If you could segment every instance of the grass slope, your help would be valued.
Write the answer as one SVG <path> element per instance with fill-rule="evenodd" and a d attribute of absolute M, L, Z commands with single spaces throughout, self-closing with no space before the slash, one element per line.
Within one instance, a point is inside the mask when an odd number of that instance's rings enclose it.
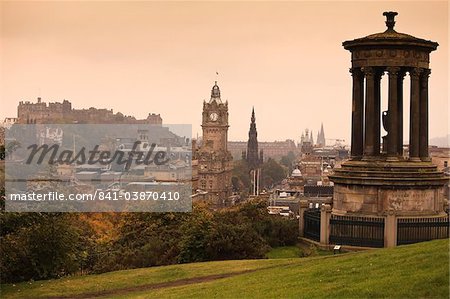
<path fill-rule="evenodd" d="M 13 298 L 67 296 L 104 290 L 119 290 L 127 287 L 169 281 L 175 281 L 183 278 L 204 276 L 219 273 L 240 272 L 247 269 L 252 269 L 257 271 L 239 274 L 225 278 L 176 286 L 170 286 L 149 290 L 130 290 L 126 292 L 109 293 L 107 298 L 209 298 L 213 297 L 228 298 L 272 298 L 276 297 L 289 298 L 310 298 L 327 297 L 352 298 L 449 298 L 449 240 L 438 240 L 390 249 L 382 249 L 363 252 L 310 258 L 211 262 L 122 271 L 82 277 L 68 278 L 54 281 L 36 282 L 31 284 L 8 285 L 2 286 L 4 298 Z"/>
<path fill-rule="evenodd" d="M 303 256 L 302 255 L 302 251 L 299 247 L 295 246 L 286 246 L 284 247 L 280 247 L 274 248 L 271 250 L 266 254 L 267 258 L 272 259 L 296 258 Z"/>
<path fill-rule="evenodd" d="M 262 268 L 292 263 L 295 263 L 297 259 L 288 259 L 284 260 L 254 260 L 222 261 L 197 263 L 165 266 L 117 271 L 94 275 L 67 277 L 61 279 L 41 281 L 27 282 L 16 284 L 9 284 L 1 285 L 0 292 L 2 298 L 42 298 L 66 296 L 73 296 L 83 294 L 133 287 L 139 287 L 144 285 L 171 282 L 188 278 L 201 277 L 218 274 L 235 273 L 247 270 L 254 270 Z"/>

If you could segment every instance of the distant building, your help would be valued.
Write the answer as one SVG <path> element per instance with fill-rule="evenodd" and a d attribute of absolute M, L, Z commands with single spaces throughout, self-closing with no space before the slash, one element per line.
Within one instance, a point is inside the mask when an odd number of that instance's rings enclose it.
<path fill-rule="evenodd" d="M 312 136 L 312 132 L 310 136 L 309 131 L 309 129 L 305 129 L 304 133 L 303 131 L 302 133 L 300 143 L 299 145 L 300 149 L 302 155 L 308 155 L 312 153 L 314 144 L 313 143 Z"/>
<path fill-rule="evenodd" d="M 264 158 L 281 158 L 282 156 L 286 156 L 289 152 L 293 152 L 294 154 L 298 153 L 298 149 L 293 139 L 288 139 L 284 141 L 262 142 L 258 142 L 258 149 L 263 150 L 264 154 Z M 242 156 L 242 152 L 247 150 L 247 141 L 228 141 L 228 148 L 234 157 L 238 158 Z"/>
<path fill-rule="evenodd" d="M 17 123 L 18 119 L 17 118 L 7 117 L 6 117 L 0 125 L 0 127 L 6 128 L 10 128 L 13 124 Z"/>
<path fill-rule="evenodd" d="M 99 123 L 130 124 L 143 124 L 162 125 L 162 119 L 160 114 L 149 113 L 146 119 L 137 119 L 132 116 L 126 116 L 119 112 L 115 114 L 112 109 L 98 109 L 92 107 L 88 109 L 73 109 L 70 101 L 64 100 L 61 102 L 47 103 L 42 101 L 39 96 L 36 103 L 20 101 L 18 107 L 18 112 L 17 123 L 23 124 L 56 123 Z"/>
<path fill-rule="evenodd" d="M 325 147 L 326 145 L 326 140 L 323 126 L 322 122 L 320 131 L 317 134 L 317 138 L 316 143 L 314 142 L 312 129 L 310 132 L 308 128 L 303 131 L 301 135 L 300 142 L 298 146 L 300 147 L 302 154 L 309 154 L 311 153 L 313 148 L 316 147 Z"/>
<path fill-rule="evenodd" d="M 304 182 L 305 180 L 305 185 L 317 185 L 318 182 L 321 181 L 322 177 L 322 172 L 323 164 L 320 158 L 313 156 L 309 156 L 302 158 L 302 160 L 298 163 L 298 167 L 302 174 Z"/>
<path fill-rule="evenodd" d="M 294 190 L 298 191 L 303 192 L 303 190 L 305 183 L 303 176 L 299 168 L 297 166 L 292 172 L 290 176 L 287 178 L 287 182 L 289 190 Z"/>

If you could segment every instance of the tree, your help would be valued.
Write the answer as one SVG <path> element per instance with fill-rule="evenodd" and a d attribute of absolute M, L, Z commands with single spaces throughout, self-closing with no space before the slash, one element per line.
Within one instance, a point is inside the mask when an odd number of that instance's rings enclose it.
<path fill-rule="evenodd" d="M 33 279 L 44 279 L 55 278 L 75 272 L 79 269 L 80 261 L 80 252 L 84 250 L 84 243 L 81 238 L 84 233 L 77 224 L 76 215 L 72 215 L 67 213 L 1 213 L 0 217 L 1 221 L 1 235 L 2 241 L 0 245 L 1 258 L 0 270 L 2 282 L 10 282 Z"/>
<path fill-rule="evenodd" d="M 293 165 L 296 159 L 295 154 L 291 151 L 289 151 L 287 155 L 281 157 L 280 164 L 288 168 L 288 172 L 291 173 L 293 169 Z"/>
<path fill-rule="evenodd" d="M 245 195 L 250 189 L 251 184 L 250 175 L 250 170 L 248 164 L 246 160 L 239 160 L 234 162 L 234 166 L 232 172 L 232 182 L 234 191 Z"/>
<path fill-rule="evenodd" d="M 271 158 L 270 158 L 263 164 L 262 169 L 262 186 L 268 188 L 270 188 L 279 183 L 286 177 L 286 172 L 281 165 Z"/>

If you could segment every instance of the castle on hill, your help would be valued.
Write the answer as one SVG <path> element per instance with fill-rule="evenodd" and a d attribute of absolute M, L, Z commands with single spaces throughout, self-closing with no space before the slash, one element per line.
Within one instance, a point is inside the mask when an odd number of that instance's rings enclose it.
<path fill-rule="evenodd" d="M 51 102 L 47 103 L 42 101 L 40 97 L 38 97 L 35 103 L 28 101 L 20 101 L 18 107 L 18 112 L 17 123 L 21 124 L 58 123 L 104 123 L 127 124 L 144 124 L 161 125 L 162 121 L 161 114 L 149 113 L 146 119 L 137 119 L 132 116 L 127 116 L 119 112 L 114 113 L 112 109 L 98 109 L 92 107 L 88 109 L 73 109 L 70 101 L 66 100 L 62 102 Z"/>

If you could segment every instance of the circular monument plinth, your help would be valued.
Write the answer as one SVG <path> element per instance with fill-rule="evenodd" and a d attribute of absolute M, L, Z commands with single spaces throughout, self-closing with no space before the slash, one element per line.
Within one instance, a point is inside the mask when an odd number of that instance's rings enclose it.
<path fill-rule="evenodd" d="M 449 180 L 431 162 L 389 161 L 380 159 L 372 161 L 348 161 L 343 163 L 341 168 L 334 169 L 334 173 L 330 178 L 334 183 L 333 209 L 331 214 L 340 215 L 375 216 L 385 216 L 389 213 L 399 216 L 436 216 L 445 215 L 442 198 L 443 186 Z"/>

